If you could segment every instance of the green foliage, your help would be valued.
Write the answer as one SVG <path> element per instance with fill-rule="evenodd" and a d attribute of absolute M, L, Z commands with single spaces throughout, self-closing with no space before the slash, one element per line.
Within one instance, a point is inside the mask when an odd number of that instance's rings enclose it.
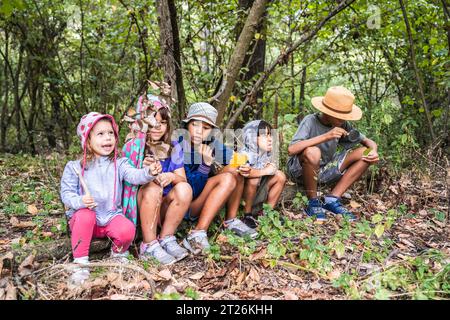
<path fill-rule="evenodd" d="M 194 300 L 195 300 L 199 299 L 200 295 L 199 294 L 195 289 L 191 287 L 187 287 L 184 293 L 185 296 Z"/>
<path fill-rule="evenodd" d="M 155 293 L 154 298 L 156 300 L 179 300 L 181 299 L 181 295 L 178 293 L 172 293 L 168 294 L 160 293 Z"/>
<path fill-rule="evenodd" d="M 308 202 L 308 200 L 307 196 L 302 194 L 301 192 L 297 192 L 297 193 L 292 201 L 293 206 L 297 209 L 300 210 L 307 206 Z"/>

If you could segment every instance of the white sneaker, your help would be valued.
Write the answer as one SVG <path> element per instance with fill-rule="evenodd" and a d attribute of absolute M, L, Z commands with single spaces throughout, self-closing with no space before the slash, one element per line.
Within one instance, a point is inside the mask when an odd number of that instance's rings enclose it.
<path fill-rule="evenodd" d="M 169 254 L 174 257 L 178 261 L 182 260 L 183 259 L 189 255 L 189 252 L 184 248 L 179 245 L 177 241 L 175 236 L 171 235 L 172 236 L 167 236 L 160 240 L 161 247 Z"/>
<path fill-rule="evenodd" d="M 130 262 L 128 258 L 129 254 L 129 252 L 128 250 L 123 252 L 124 253 L 117 253 L 111 250 L 111 253 L 110 258 L 116 262 L 118 263 L 127 264 Z"/>
<path fill-rule="evenodd" d="M 197 230 L 195 231 L 190 233 L 183 241 L 183 246 L 194 254 L 198 254 L 205 251 L 205 250 L 210 248 L 210 245 L 208 241 L 207 234 L 205 230 Z"/>
<path fill-rule="evenodd" d="M 159 240 L 155 240 L 150 243 L 146 244 L 142 242 L 140 246 L 140 258 L 144 260 L 146 260 L 150 258 L 154 258 L 155 259 L 160 263 L 164 265 L 170 265 L 176 262 L 176 260 L 173 256 L 169 254 L 163 249 L 158 241 Z"/>
<path fill-rule="evenodd" d="M 88 257 L 83 257 L 79 258 L 75 258 L 73 262 L 79 264 L 73 267 L 72 268 L 72 274 L 69 279 L 69 283 L 73 285 L 78 286 L 82 285 L 90 276 L 90 272 L 88 267 L 83 267 L 83 265 L 87 265 L 89 264 Z"/>
<path fill-rule="evenodd" d="M 254 229 L 248 226 L 238 218 L 234 218 L 226 224 L 226 228 L 231 231 L 235 233 L 237 235 L 241 237 L 248 236 L 252 239 L 254 239 L 258 236 L 258 232 Z"/>

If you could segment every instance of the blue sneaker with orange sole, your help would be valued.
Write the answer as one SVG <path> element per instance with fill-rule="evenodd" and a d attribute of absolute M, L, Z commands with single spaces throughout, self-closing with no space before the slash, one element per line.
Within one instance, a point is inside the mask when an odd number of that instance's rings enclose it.
<path fill-rule="evenodd" d="M 309 200 L 307 208 L 306 207 L 305 212 L 308 216 L 313 217 L 314 217 L 319 221 L 325 221 L 326 219 L 326 215 L 321 203 L 319 199 L 318 198 L 314 198 Z"/>
<path fill-rule="evenodd" d="M 322 208 L 334 214 L 341 215 L 350 221 L 354 221 L 356 220 L 356 216 L 351 213 L 340 201 L 340 198 L 337 198 L 337 200 L 332 202 L 330 202 L 323 204 Z"/>

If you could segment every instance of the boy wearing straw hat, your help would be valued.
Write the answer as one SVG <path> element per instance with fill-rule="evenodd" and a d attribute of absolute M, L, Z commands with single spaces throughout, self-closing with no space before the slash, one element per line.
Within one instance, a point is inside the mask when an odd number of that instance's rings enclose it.
<path fill-rule="evenodd" d="M 298 183 L 303 183 L 309 200 L 306 210 L 307 216 L 312 216 L 319 220 L 326 220 L 325 210 L 335 214 L 343 216 L 353 221 L 355 217 L 340 201 L 342 194 L 367 170 L 369 166 L 378 162 L 377 144 L 352 128 L 348 120 L 359 120 L 363 116 L 360 108 L 354 104 L 354 95 L 347 89 L 341 86 L 329 87 L 324 97 L 315 97 L 311 99 L 312 105 L 321 112 L 319 113 L 307 115 L 301 122 L 288 148 L 289 158 L 287 165 L 288 173 L 292 180 Z M 328 184 L 337 182 L 331 193 L 324 197 L 324 202 L 320 201 L 317 195 L 317 183 Z M 351 150 L 357 143 L 365 146 Z M 338 145 L 342 146 L 345 151 L 337 152 Z"/>

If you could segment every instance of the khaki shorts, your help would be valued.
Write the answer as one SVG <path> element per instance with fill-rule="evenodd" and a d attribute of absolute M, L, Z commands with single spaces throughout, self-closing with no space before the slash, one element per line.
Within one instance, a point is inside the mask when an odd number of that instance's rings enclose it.
<path fill-rule="evenodd" d="M 253 203 L 251 212 L 255 215 L 256 214 L 263 209 L 263 204 L 267 201 L 268 195 L 268 184 L 269 180 L 274 176 L 262 176 L 258 185 L 257 189 Z"/>

